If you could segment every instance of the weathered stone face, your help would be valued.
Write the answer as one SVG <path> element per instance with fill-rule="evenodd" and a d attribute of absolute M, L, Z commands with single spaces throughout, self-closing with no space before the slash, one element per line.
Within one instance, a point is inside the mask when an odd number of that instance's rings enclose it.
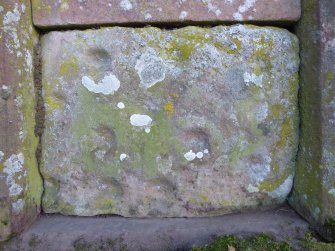
<path fill-rule="evenodd" d="M 236 25 L 229 27 L 218 26 L 210 29 L 191 27 L 169 31 L 152 28 L 135 29 L 131 28 L 108 28 L 84 31 L 52 32 L 43 36 L 42 41 L 44 99 L 46 106 L 46 116 L 41 171 L 45 179 L 44 212 L 80 215 L 117 214 L 128 216 L 189 216 L 212 215 L 253 208 L 265 208 L 282 203 L 291 189 L 297 145 L 297 134 L 298 42 L 295 36 L 283 29 Z"/>
<path fill-rule="evenodd" d="M 303 3 L 304 10 L 302 19 L 298 26 L 297 34 L 301 37 L 301 59 L 302 63 L 301 72 L 301 92 L 300 96 L 301 126 L 301 132 L 300 147 L 297 164 L 297 174 L 291 199 L 291 203 L 298 212 L 310 221 L 323 237 L 329 240 L 335 241 L 335 128 L 335 21 L 334 17 L 335 9 L 335 2 L 331 0 L 322 0 L 320 1 L 306 0 Z"/>
<path fill-rule="evenodd" d="M 32 0 L 33 6 L 33 14 L 34 24 L 42 28 L 74 26 L 82 25 L 82 26 L 102 24 L 112 24 L 153 23 L 167 23 L 196 22 L 230 22 L 232 21 L 267 22 L 271 21 L 288 23 L 297 21 L 300 17 L 300 0 L 278 0 L 274 1 L 264 0 L 154 0 L 150 1 L 136 0 L 97 0 L 93 1 L 63 0 L 56 1 L 52 0 Z"/>
<path fill-rule="evenodd" d="M 35 121 L 35 97 L 33 75 L 33 65 L 34 45 L 36 44 L 38 36 L 33 27 L 31 17 L 31 10 L 30 1 L 24 0 L 0 1 L 0 122 L 0 241 L 8 238 L 12 235 L 21 231 L 29 224 L 33 221 L 40 210 L 40 205 L 42 189 L 42 184 L 37 165 L 35 154 L 38 142 L 38 138 L 34 135 Z"/>

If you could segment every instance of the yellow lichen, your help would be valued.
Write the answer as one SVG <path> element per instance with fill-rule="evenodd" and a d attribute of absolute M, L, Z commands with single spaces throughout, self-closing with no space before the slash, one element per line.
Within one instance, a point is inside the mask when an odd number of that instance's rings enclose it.
<path fill-rule="evenodd" d="M 59 101 L 55 98 L 51 96 L 50 96 L 46 98 L 46 104 L 49 111 L 53 111 L 57 109 L 63 108 L 63 103 Z"/>
<path fill-rule="evenodd" d="M 276 144 L 278 148 L 283 148 L 288 143 L 291 145 L 293 142 L 293 126 L 289 119 L 287 119 L 283 122 L 280 135 L 280 139 Z"/>
<path fill-rule="evenodd" d="M 72 75 L 77 73 L 79 69 L 78 63 L 78 59 L 74 56 L 72 56 L 72 57 L 64 61 L 61 65 L 59 69 L 59 74 L 62 76 L 67 76 Z"/>
<path fill-rule="evenodd" d="M 173 113 L 174 111 L 174 107 L 171 101 L 168 101 L 164 108 L 164 111 L 168 113 Z"/>

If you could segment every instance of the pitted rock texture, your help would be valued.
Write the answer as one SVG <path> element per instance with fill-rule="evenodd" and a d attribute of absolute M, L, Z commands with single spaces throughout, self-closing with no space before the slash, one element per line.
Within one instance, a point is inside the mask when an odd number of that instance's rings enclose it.
<path fill-rule="evenodd" d="M 33 0 L 33 14 L 34 24 L 41 28 L 47 28 L 67 26 L 84 26 L 102 24 L 121 24 L 150 23 L 213 22 L 230 22 L 234 21 L 265 22 L 296 22 L 300 17 L 300 0 L 278 0 L 274 1 L 264 0 L 154 0 L 150 1 L 136 0 L 97 0 L 93 1 L 75 0 Z"/>
<path fill-rule="evenodd" d="M 192 216 L 213 215 L 249 209 L 273 207 L 283 202 L 291 189 L 294 172 L 294 163 L 297 147 L 298 126 L 297 101 L 298 77 L 298 41 L 294 35 L 283 29 L 238 25 L 229 27 L 219 26 L 211 29 L 190 27 L 169 31 L 152 28 L 105 28 L 97 30 L 53 32 L 43 36 L 42 41 L 44 98 L 46 103 L 46 121 L 42 144 L 43 149 L 41 171 L 44 177 L 45 191 L 43 199 L 44 212 L 78 215 L 117 214 L 125 216 Z"/>
<path fill-rule="evenodd" d="M 299 213 L 309 220 L 322 236 L 330 241 L 335 241 L 335 128 L 335 21 L 334 17 L 335 9 L 335 2 L 331 0 L 323 0 L 316 2 L 312 0 L 307 0 L 303 2 L 304 14 L 302 19 L 298 26 L 298 34 L 301 39 L 301 60 L 302 64 L 301 71 L 301 99 L 300 103 L 301 119 L 301 132 L 300 147 L 297 164 L 297 174 L 291 199 L 291 203 Z"/>
<path fill-rule="evenodd" d="M 31 8 L 30 1 L 26 0 L 6 0 L 0 2 L 0 241 L 7 239 L 14 234 L 20 232 L 35 219 L 40 210 L 40 206 L 42 190 L 42 182 L 39 173 L 35 154 L 38 142 L 34 132 L 35 126 L 35 109 L 34 68 L 33 63 L 34 47 L 37 42 L 38 36 L 33 27 L 31 17 Z"/>

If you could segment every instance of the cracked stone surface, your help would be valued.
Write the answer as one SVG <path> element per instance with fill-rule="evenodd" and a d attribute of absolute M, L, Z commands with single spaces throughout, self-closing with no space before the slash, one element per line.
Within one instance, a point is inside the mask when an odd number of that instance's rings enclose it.
<path fill-rule="evenodd" d="M 278 0 L 274 1 L 264 0 L 156 0 L 152 1 L 134 0 L 98 0 L 94 1 L 80 0 L 33 0 L 33 16 L 34 24 L 41 28 L 46 28 L 72 26 L 82 26 L 108 24 L 160 23 L 205 22 L 211 23 L 240 21 L 263 22 L 276 22 L 291 23 L 297 21 L 300 17 L 300 0 Z"/>
<path fill-rule="evenodd" d="M 43 148 L 41 170 L 45 183 L 45 191 L 42 204 L 44 212 L 86 216 L 102 214 L 113 214 L 138 217 L 206 216 L 253 209 L 262 209 L 277 206 L 285 200 L 292 187 L 298 135 L 297 91 L 298 87 L 299 50 L 297 38 L 285 29 L 237 25 L 228 27 L 203 28 L 189 27 L 168 31 L 152 28 L 104 28 L 96 30 L 57 32 L 50 32 L 42 37 L 43 84 L 46 113 L 45 130 L 42 141 Z"/>

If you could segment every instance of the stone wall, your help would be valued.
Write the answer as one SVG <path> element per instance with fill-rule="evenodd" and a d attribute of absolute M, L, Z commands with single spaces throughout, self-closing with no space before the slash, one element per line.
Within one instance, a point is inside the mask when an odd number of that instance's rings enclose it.
<path fill-rule="evenodd" d="M 105 1 L 67 0 L 53 1 L 49 0 L 15 1 L 1 1 L 0 60 L 0 241 L 21 231 L 35 219 L 43 206 L 44 212 L 71 215 L 117 214 L 138 217 L 215 215 L 238 211 L 261 210 L 283 204 L 294 185 L 290 201 L 294 208 L 311 223 L 327 240 L 334 240 L 335 168 L 334 137 L 335 22 L 335 2 L 330 0 L 302 0 L 302 18 L 297 27 L 296 33 L 300 40 L 300 93 L 298 98 L 299 43 L 296 36 L 283 27 L 294 25 L 300 18 L 300 0 L 179 0 L 162 1 L 119 0 Z M 39 55 L 38 36 L 34 26 L 41 30 L 42 54 Z M 301 123 L 299 150 L 296 160 L 299 131 L 298 101 Z M 150 24 L 158 27 L 138 28 Z M 280 27 L 259 27 L 269 24 Z M 130 27 L 101 27 L 118 25 Z M 98 28 L 82 31 L 75 29 Z M 260 26 L 245 25 L 251 22 Z"/>

